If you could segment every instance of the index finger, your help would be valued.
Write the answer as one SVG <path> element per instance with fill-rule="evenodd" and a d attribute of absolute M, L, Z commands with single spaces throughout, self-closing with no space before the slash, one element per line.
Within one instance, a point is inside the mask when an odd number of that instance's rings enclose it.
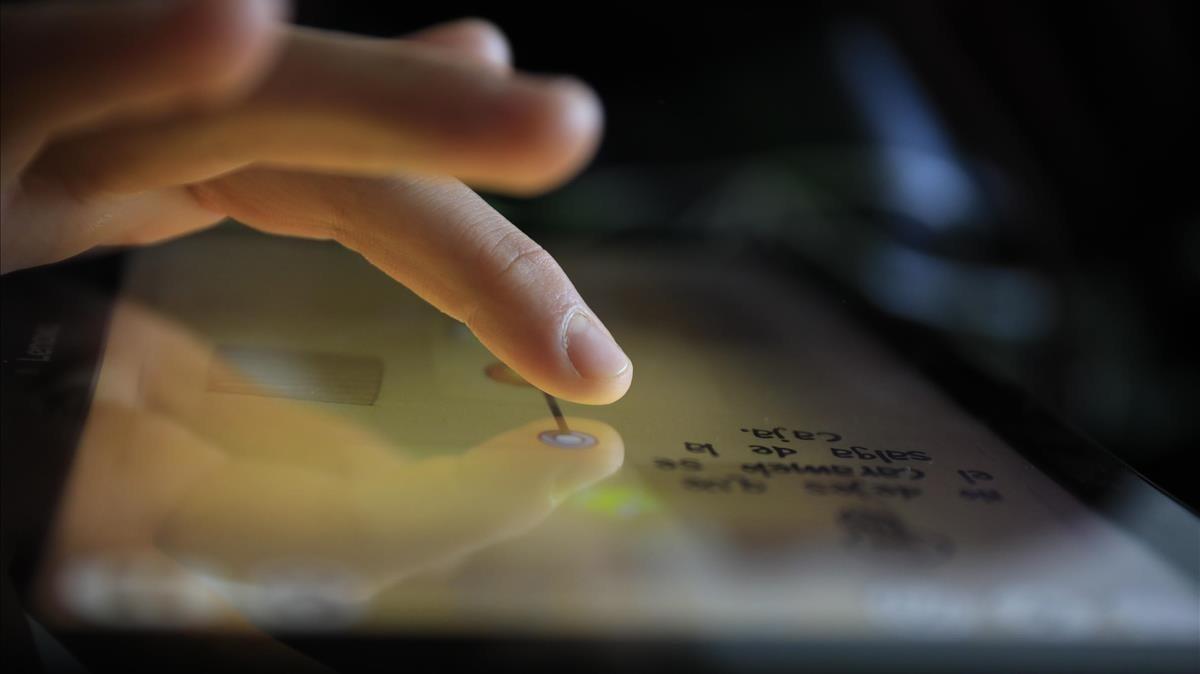
<path fill-rule="evenodd" d="M 359 178 L 264 170 L 248 170 L 193 188 L 202 205 L 270 233 L 334 239 L 351 249 L 445 313 L 467 325 L 491 352 L 544 392 L 573 401 L 594 404 L 611 403 L 624 395 L 632 380 L 632 363 L 582 298 L 553 257 L 459 181 L 414 178 Z"/>

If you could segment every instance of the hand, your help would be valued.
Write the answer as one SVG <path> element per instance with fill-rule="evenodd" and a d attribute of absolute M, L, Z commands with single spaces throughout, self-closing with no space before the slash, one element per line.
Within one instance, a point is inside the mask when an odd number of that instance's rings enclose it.
<path fill-rule="evenodd" d="M 498 31 L 479 20 L 452 23 L 398 40 L 366 39 L 285 26 L 279 2 L 229 0 L 34 5 L 2 9 L 2 158 L 0 162 L 0 269 L 6 271 L 60 260 L 96 246 L 147 244 L 204 228 L 228 216 L 266 232 L 339 241 L 472 330 L 493 353 L 537 387 L 562 398 L 585 403 L 609 403 L 623 396 L 632 379 L 632 365 L 550 255 L 459 181 L 525 195 L 546 189 L 575 173 L 594 151 L 603 115 L 593 93 L 575 81 L 511 74 L 507 45 Z"/>

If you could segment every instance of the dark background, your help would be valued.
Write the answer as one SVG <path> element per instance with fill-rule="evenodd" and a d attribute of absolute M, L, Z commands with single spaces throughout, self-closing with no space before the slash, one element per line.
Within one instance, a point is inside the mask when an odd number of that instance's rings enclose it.
<path fill-rule="evenodd" d="M 845 288 L 954 347 L 999 378 L 1013 381 L 1163 487 L 1200 509 L 1186 466 L 1200 439 L 1200 336 L 1191 324 L 1200 306 L 1200 208 L 1197 203 L 1195 71 L 1196 3 L 829 2 L 782 9 L 743 4 L 717 9 L 563 2 L 535 9 L 499 4 L 300 1 L 294 15 L 301 24 L 391 37 L 448 19 L 474 15 L 494 20 L 510 37 L 519 69 L 577 75 L 598 89 L 607 109 L 607 135 L 594 166 L 565 189 L 534 200 L 493 199 L 519 225 L 552 247 L 556 235 L 619 237 L 654 231 L 716 240 L 722 245 L 765 242 L 803 257 Z M 9 529 L 5 526 L 1 607 L 6 660 L 31 672 L 39 661 L 9 578 Z M 970 204 L 935 224 L 937 193 L 959 176 Z M 941 161 L 925 195 L 887 196 L 906 175 L 922 176 L 922 158 Z M 30 489 L 29 468 L 3 471 L 23 483 L 4 495 L 53 495 L 54 489 Z M 25 505 L 4 514 L 43 513 L 48 505 Z M 896 148 L 911 153 L 896 165 Z M 47 470 L 43 455 L 26 455 Z"/>
<path fill-rule="evenodd" d="M 560 192 L 530 201 L 494 199 L 518 225 L 549 242 L 564 229 L 583 236 L 610 237 L 664 229 L 733 241 L 766 239 L 791 248 L 886 310 L 948 339 L 981 366 L 1019 385 L 1164 488 L 1197 505 L 1183 465 L 1200 435 L 1200 371 L 1191 321 L 1200 306 L 1200 238 L 1194 127 L 1196 13 L 1191 3 L 1098 2 L 1085 5 L 995 2 L 815 3 L 785 10 L 743 5 L 714 9 L 562 2 L 540 9 L 438 2 L 435 11 L 421 6 L 313 1 L 295 7 L 298 23 L 389 37 L 452 18 L 475 16 L 491 19 L 509 35 L 518 69 L 573 74 L 595 86 L 607 108 L 607 133 L 597 160 L 582 177 Z M 906 200 L 883 197 L 904 176 L 921 175 L 921 163 L 888 164 L 896 147 L 938 159 L 967 181 L 970 206 L 932 225 L 923 214 L 939 212 L 920 189 Z M 880 249 L 907 260 L 885 274 L 870 271 Z M 881 284 L 909 292 L 897 305 L 877 297 Z M 936 176 L 917 187 L 947 184 Z M 927 307 L 926 297 L 948 295 Z"/>

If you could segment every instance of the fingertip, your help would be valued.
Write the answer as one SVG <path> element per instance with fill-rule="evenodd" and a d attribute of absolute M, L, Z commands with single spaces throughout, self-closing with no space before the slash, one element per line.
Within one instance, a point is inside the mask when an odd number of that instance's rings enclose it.
<path fill-rule="evenodd" d="M 489 346 L 498 354 L 506 353 L 510 356 L 504 361 L 520 376 L 538 389 L 558 399 L 585 405 L 607 405 L 619 401 L 630 389 L 633 379 L 633 364 L 626 356 L 622 369 L 613 376 L 583 376 L 572 362 L 567 348 L 545 349 L 534 344 L 507 349 L 498 348 L 498 344 L 493 343 Z M 574 347 L 577 359 L 580 345 Z M 610 358 L 604 354 L 601 358 Z"/>
<path fill-rule="evenodd" d="M 512 60 L 511 45 L 502 30 L 495 24 L 485 19 L 476 17 L 470 17 L 456 22 L 466 47 L 482 61 L 506 69 L 511 66 Z"/>
<path fill-rule="evenodd" d="M 172 6 L 164 20 L 162 29 L 156 36 L 162 53 L 173 56 L 178 65 L 176 75 L 183 86 L 195 89 L 201 96 L 219 98 L 242 93 L 259 80 L 283 39 L 279 27 L 288 14 L 289 6 L 285 0 L 185 0 Z"/>
<path fill-rule="evenodd" d="M 507 72 L 511 66 L 511 47 L 504 34 L 493 22 L 477 17 L 469 17 L 432 27 L 411 35 L 409 39 L 446 48 L 469 58 L 478 63 L 492 67 L 502 72 Z"/>
<path fill-rule="evenodd" d="M 571 178 L 590 160 L 598 147 L 603 125 L 603 109 L 599 99 L 592 89 L 578 80 L 563 77 L 550 79 L 527 78 L 518 87 L 518 94 L 513 96 L 508 109 L 508 124 L 511 147 L 510 168 L 499 187 L 515 194 L 531 195 L 547 191 Z"/>
<path fill-rule="evenodd" d="M 562 346 L 577 381 L 573 382 L 570 400 L 591 404 L 608 404 L 622 398 L 632 382 L 632 363 L 608 330 L 589 312 L 577 309 L 568 318 L 563 329 Z"/>
<path fill-rule="evenodd" d="M 468 114 L 444 115 L 439 121 L 442 145 L 447 151 L 455 175 L 471 185 L 518 195 L 531 196 L 548 190 L 564 182 L 577 173 L 593 155 L 598 145 L 603 125 L 603 111 L 598 98 L 590 88 L 574 79 L 518 76 L 493 80 L 485 87 L 476 89 L 462 100 L 453 102 Z"/>
<path fill-rule="evenodd" d="M 568 319 L 565 330 L 559 338 L 558 348 L 547 352 L 531 348 L 515 350 L 519 357 L 513 362 L 514 368 L 540 389 L 557 398 L 575 403 L 590 405 L 609 405 L 619 400 L 628 392 L 633 380 L 633 364 L 608 331 L 594 318 L 583 319 L 584 313 L 576 312 Z"/>
<path fill-rule="evenodd" d="M 581 377 L 577 377 L 562 383 L 555 387 L 559 392 L 557 397 L 576 403 L 590 405 L 607 405 L 617 402 L 628 392 L 633 380 L 633 367 L 630 361 L 628 365 L 618 376 L 605 379 L 592 379 Z"/>
<path fill-rule="evenodd" d="M 597 387 L 596 395 L 592 404 L 603 405 L 615 403 L 625 396 L 632 384 L 633 378 L 633 367 L 631 361 L 629 366 L 621 375 L 614 379 L 604 383 L 603 387 Z"/>

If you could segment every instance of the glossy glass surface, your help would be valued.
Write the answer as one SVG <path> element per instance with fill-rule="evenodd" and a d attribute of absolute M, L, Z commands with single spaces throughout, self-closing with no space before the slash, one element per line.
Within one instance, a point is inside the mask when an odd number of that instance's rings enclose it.
<path fill-rule="evenodd" d="M 1196 581 L 1072 497 L 855 324 L 831 301 L 748 257 L 720 251 L 641 246 L 631 250 L 551 248 L 635 362 L 635 384 L 625 400 L 608 407 L 577 406 L 550 399 L 502 367 L 465 329 L 338 246 L 220 231 L 135 254 L 114 313 L 90 415 L 69 476 L 37 585 L 42 607 L 61 625 L 116 628 L 395 634 L 468 634 L 598 637 L 652 636 L 1119 643 L 1188 646 L 1198 640 Z M 1156 504 L 1127 503 L 1150 522 Z"/>

